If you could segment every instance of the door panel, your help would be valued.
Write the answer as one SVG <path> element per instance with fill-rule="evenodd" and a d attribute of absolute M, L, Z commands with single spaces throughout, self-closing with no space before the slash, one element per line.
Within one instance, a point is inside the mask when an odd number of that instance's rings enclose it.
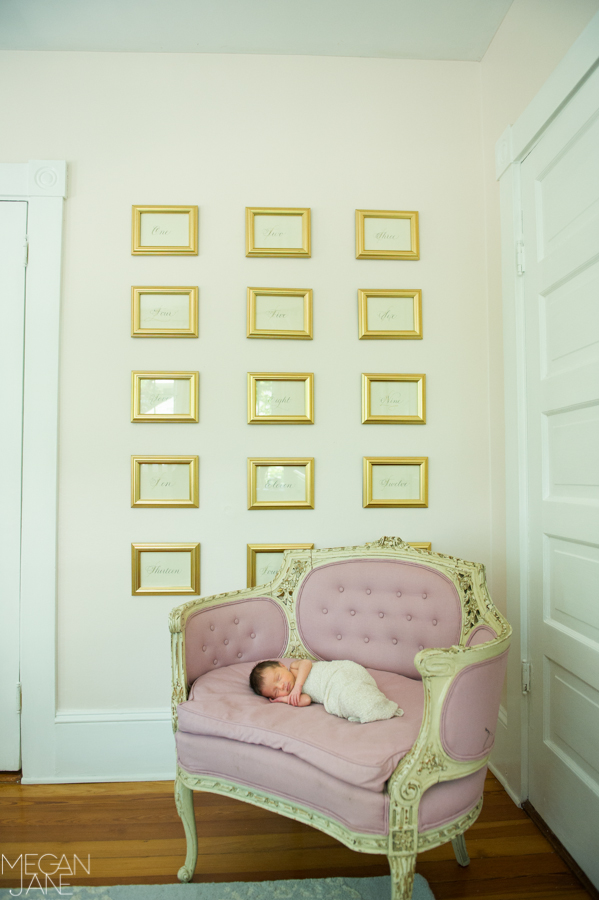
<path fill-rule="evenodd" d="M 529 555 L 529 627 L 532 670 L 529 729 L 529 769 L 530 801 L 592 880 L 599 884 L 599 861 L 596 850 L 599 831 L 599 72 L 595 72 L 567 104 L 520 167 L 526 265 L 524 279 L 527 360 Z"/>
<path fill-rule="evenodd" d="M 0 443 L 0 470 L 3 474 L 1 494 L 2 506 L 0 523 L 0 770 L 18 770 L 20 766 L 20 714 L 17 687 L 19 683 L 19 608 L 20 584 L 21 483 L 25 274 L 24 258 L 27 216 L 27 202 L 0 201 L 0 352 L 0 382 L 2 386 L 2 439 Z"/>

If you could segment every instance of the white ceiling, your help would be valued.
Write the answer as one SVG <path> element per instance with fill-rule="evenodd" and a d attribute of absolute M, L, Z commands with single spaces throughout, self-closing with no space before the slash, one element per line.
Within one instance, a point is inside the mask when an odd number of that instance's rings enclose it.
<path fill-rule="evenodd" d="M 0 0 L 0 49 L 232 53 L 374 57 L 479 61 L 483 56 L 513 0 Z"/>

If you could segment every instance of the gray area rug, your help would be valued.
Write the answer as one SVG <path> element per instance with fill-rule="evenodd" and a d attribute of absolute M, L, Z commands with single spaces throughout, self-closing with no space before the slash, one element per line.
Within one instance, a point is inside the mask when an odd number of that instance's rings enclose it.
<path fill-rule="evenodd" d="M 62 892 L 50 889 L 42 895 L 53 899 L 63 896 L 69 896 L 76 900 L 390 900 L 391 894 L 390 876 L 386 877 L 309 879 L 254 882 L 203 883 L 155 885 L 134 885 L 106 887 L 64 887 Z M 412 900 L 434 900 L 434 896 L 424 878 L 416 874 Z M 19 888 L 8 889 L 0 889 L 0 900 L 10 900 L 19 894 Z M 27 896 L 25 886 L 21 897 Z"/>

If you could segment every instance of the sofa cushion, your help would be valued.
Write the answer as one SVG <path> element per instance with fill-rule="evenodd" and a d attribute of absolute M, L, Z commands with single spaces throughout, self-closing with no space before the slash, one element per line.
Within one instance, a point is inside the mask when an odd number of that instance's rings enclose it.
<path fill-rule="evenodd" d="M 340 780 L 373 791 L 383 791 L 385 784 L 400 760 L 411 748 L 419 732 L 423 713 L 423 687 L 420 681 L 392 673 L 369 669 L 381 691 L 404 710 L 404 716 L 367 724 L 353 723 L 326 713 L 322 704 L 313 704 L 305 708 L 296 708 L 280 703 L 274 703 L 253 693 L 249 685 L 249 676 L 254 663 L 243 663 L 217 669 L 203 675 L 194 682 L 187 701 L 178 706 L 179 731 L 212 736 L 265 746 L 292 754 Z"/>
<path fill-rule="evenodd" d="M 321 659 L 350 659 L 362 665 L 419 679 L 420 675 L 414 665 L 414 656 L 422 649 L 432 647 L 448 647 L 459 642 L 462 624 L 462 612 L 457 588 L 447 576 L 424 564 L 395 560 L 367 559 L 352 559 L 321 565 L 312 570 L 304 579 L 297 596 L 297 614 L 298 630 L 305 646 L 311 654 Z"/>

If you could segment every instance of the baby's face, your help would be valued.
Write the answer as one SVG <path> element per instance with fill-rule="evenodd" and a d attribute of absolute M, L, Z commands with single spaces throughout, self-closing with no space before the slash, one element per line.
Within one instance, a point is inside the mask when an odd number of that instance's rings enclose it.
<path fill-rule="evenodd" d="M 261 692 L 262 696 L 272 699 L 289 695 L 295 683 L 295 677 L 284 665 L 280 664 L 276 667 L 270 667 L 264 671 Z"/>

